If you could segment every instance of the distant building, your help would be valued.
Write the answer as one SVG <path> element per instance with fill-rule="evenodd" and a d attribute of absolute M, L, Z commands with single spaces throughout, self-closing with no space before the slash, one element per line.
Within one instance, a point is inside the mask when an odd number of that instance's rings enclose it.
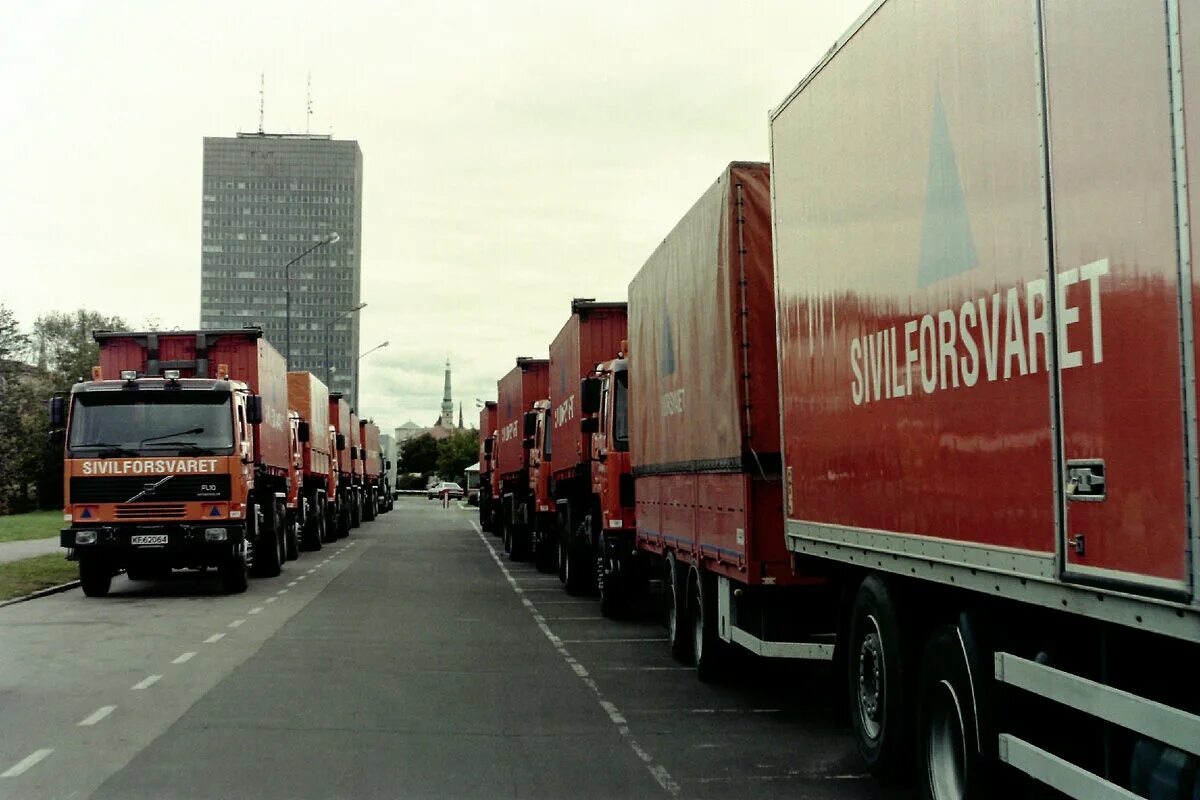
<path fill-rule="evenodd" d="M 359 314 L 337 318 L 360 303 L 361 273 L 361 241 L 362 153 L 356 140 L 334 140 L 329 135 L 240 133 L 235 137 L 204 137 L 201 276 L 201 328 L 214 329 L 260 325 L 273 345 L 285 356 L 287 347 L 284 266 L 332 232 L 339 233 L 340 241 L 320 247 L 290 268 L 291 369 L 310 370 L 358 407 Z"/>
<path fill-rule="evenodd" d="M 399 447 L 409 440 L 424 433 L 426 429 L 418 425 L 410 420 L 394 430 L 395 439 L 397 447 Z"/>

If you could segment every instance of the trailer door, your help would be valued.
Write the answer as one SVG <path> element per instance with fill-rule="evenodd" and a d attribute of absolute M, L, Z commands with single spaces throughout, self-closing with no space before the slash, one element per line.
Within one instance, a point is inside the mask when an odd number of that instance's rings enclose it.
<path fill-rule="evenodd" d="M 1187 419 L 1194 418 L 1193 359 L 1190 348 L 1192 321 L 1189 266 L 1180 254 L 1182 220 L 1186 219 L 1186 190 L 1176 169 L 1182 127 L 1172 104 L 1181 91 L 1179 76 L 1170 69 L 1169 21 L 1179 13 L 1174 3 L 1129 3 L 1125 0 L 1058 0 L 1042 3 L 1043 51 L 1047 111 L 1054 269 L 1052 338 L 1057 342 L 1057 399 L 1062 566 L 1065 579 L 1169 596 L 1190 595 L 1189 528 L 1195 443 Z"/>

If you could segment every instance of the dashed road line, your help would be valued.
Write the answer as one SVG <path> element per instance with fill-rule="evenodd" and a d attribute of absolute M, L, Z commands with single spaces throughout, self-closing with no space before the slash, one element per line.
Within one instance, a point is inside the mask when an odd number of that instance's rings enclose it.
<path fill-rule="evenodd" d="M 155 674 L 147 677 L 137 683 L 131 687 L 131 691 L 138 691 L 146 689 L 158 682 L 163 676 L 159 674 Z"/>
<path fill-rule="evenodd" d="M 667 637 L 629 637 L 627 638 L 590 638 L 568 639 L 561 640 L 565 643 L 572 643 L 576 644 L 585 643 L 633 643 L 656 642 L 663 642 L 668 641 Z"/>
<path fill-rule="evenodd" d="M 307 575 L 299 575 L 296 580 L 299 581 L 303 580 L 307 578 Z M 293 584 L 288 584 L 291 585 Z"/>
<path fill-rule="evenodd" d="M 524 595 L 529 591 L 520 586 L 481 529 L 477 522 L 471 519 L 470 524 L 485 545 L 510 586 L 530 613 L 538 627 L 580 679 L 594 694 L 599 704 L 616 727 L 618 732 L 628 745 L 645 765 L 657 783 L 674 798 L 681 794 L 681 788 L 662 764 L 655 762 L 654 758 L 643 748 L 633 735 L 624 717 L 616 706 L 605 698 L 598 684 L 590 675 L 586 667 L 575 659 L 564 645 L 566 641 L 555 634 L 535 605 Z"/>
<path fill-rule="evenodd" d="M 110 705 L 101 707 L 85 718 L 77 723 L 77 727 L 89 727 L 95 725 L 107 717 L 116 709 L 116 705 Z"/>
<path fill-rule="evenodd" d="M 204 643 L 208 644 L 217 642 L 227 635 L 224 633 L 216 633 L 204 640 Z"/>
<path fill-rule="evenodd" d="M 267 603 L 273 603 L 277 601 L 279 597 L 268 597 L 264 602 Z"/>
<path fill-rule="evenodd" d="M 277 591 L 276 595 L 282 595 L 287 593 L 288 589 L 284 588 Z"/>
<path fill-rule="evenodd" d="M 235 628 L 239 627 L 247 621 L 243 618 L 241 619 L 237 619 L 229 623 L 227 627 L 231 628 Z"/>
<path fill-rule="evenodd" d="M 193 651 L 189 651 L 184 653 L 172 660 L 171 664 L 183 664 L 195 657 L 197 653 Z"/>
<path fill-rule="evenodd" d="M 288 583 L 287 582 L 287 587 L 293 587 L 297 585 L 297 581 L 292 581 Z"/>
<path fill-rule="evenodd" d="M 261 605 L 248 610 L 248 614 L 253 615 L 260 613 L 264 609 Z"/>
<path fill-rule="evenodd" d="M 53 752 L 53 748 L 44 748 L 35 751 L 4 772 L 0 774 L 0 778 L 9 778 L 19 776 L 47 757 Z"/>

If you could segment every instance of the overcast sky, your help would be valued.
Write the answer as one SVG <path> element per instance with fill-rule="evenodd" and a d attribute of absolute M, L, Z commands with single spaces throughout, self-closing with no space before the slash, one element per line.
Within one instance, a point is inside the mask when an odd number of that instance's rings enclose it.
<path fill-rule="evenodd" d="M 4 176 L 0 215 L 0 299 L 27 329 L 39 313 L 83 307 L 123 316 L 138 327 L 154 316 L 166 327 L 198 328 L 199 302 L 202 138 L 258 129 L 259 73 L 266 73 L 266 130 L 304 132 L 306 74 L 312 72 L 313 132 L 359 140 L 364 157 L 362 350 L 392 342 L 363 361 L 359 405 L 388 429 L 409 419 L 429 426 L 439 413 L 444 358 L 454 361 L 454 400 L 463 402 L 467 422 L 478 421 L 474 398 L 495 398 L 496 382 L 520 355 L 546 357 L 549 342 L 568 318 L 570 298 L 624 299 L 629 281 L 657 244 L 730 160 L 768 160 L 767 116 L 866 7 L 865 0 L 567 2 L 162 2 L 33 2 L 7 5 L 0 41 L 0 172 Z"/>

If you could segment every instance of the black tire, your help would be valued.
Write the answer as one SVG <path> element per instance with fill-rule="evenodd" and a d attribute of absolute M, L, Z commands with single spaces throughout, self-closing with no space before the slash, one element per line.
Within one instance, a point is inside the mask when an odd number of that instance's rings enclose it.
<path fill-rule="evenodd" d="M 88 597 L 104 597 L 110 592 L 113 571 L 110 564 L 103 556 L 93 555 L 80 556 L 78 561 L 80 581 L 83 592 Z"/>
<path fill-rule="evenodd" d="M 500 522 L 500 528 L 503 551 L 511 560 L 512 545 L 513 547 L 511 526 L 506 519 L 502 518 Z"/>
<path fill-rule="evenodd" d="M 360 493 L 357 489 L 351 491 L 350 496 L 350 528 L 357 528 L 361 526 L 362 518 L 362 505 Z"/>
<path fill-rule="evenodd" d="M 609 619 L 621 619 L 627 611 L 629 598 L 628 593 L 629 581 L 617 569 L 606 542 L 603 542 L 597 558 L 597 574 L 596 581 L 602 616 Z"/>
<path fill-rule="evenodd" d="M 481 501 L 479 508 L 479 519 L 480 529 L 485 532 L 492 532 L 493 528 L 492 519 L 490 512 L 490 504 L 486 504 Z"/>
<path fill-rule="evenodd" d="M 304 551 L 321 551 L 323 542 L 323 526 L 325 511 L 318 497 L 312 497 L 310 501 L 305 499 L 307 513 L 301 530 L 300 549 Z"/>
<path fill-rule="evenodd" d="M 673 657 L 682 663 L 691 663 L 693 656 L 689 621 L 687 612 L 688 608 L 683 574 L 672 552 L 666 558 L 664 571 L 663 586 L 669 646 Z"/>
<path fill-rule="evenodd" d="M 247 590 L 249 582 L 249 570 L 244 551 L 230 556 L 218 566 L 218 573 L 223 591 L 228 594 L 240 594 Z"/>
<path fill-rule="evenodd" d="M 376 509 L 374 492 L 372 488 L 368 488 L 364 490 L 362 521 L 366 522 L 373 521 L 376 517 Z"/>
<path fill-rule="evenodd" d="M 912 718 L 907 699 L 909 687 L 907 683 L 910 660 L 894 599 L 883 579 L 873 575 L 865 578 L 859 587 L 851 611 L 848 654 L 848 684 L 852 725 L 858 749 L 868 768 L 878 778 L 901 778 L 911 763 Z"/>
<path fill-rule="evenodd" d="M 956 626 L 944 625 L 933 630 L 927 639 L 921 661 L 917 700 L 917 780 L 921 797 L 927 800 L 974 800 L 983 794 L 986 781 L 982 775 L 976 727 L 974 694 L 964 648 Z"/>
<path fill-rule="evenodd" d="M 290 509 L 285 511 L 285 560 L 289 561 L 298 560 L 300 548 L 299 543 L 298 523 L 295 518 L 295 514 Z"/>
<path fill-rule="evenodd" d="M 569 538 L 567 543 L 564 581 L 565 591 L 574 596 L 584 596 L 594 592 L 596 574 L 595 559 L 586 546 L 578 543 L 581 541 L 586 542 L 591 540 L 593 522 L 592 515 L 589 513 L 584 515 L 575 531 L 575 536 Z"/>
<path fill-rule="evenodd" d="M 557 538 L 552 531 L 544 531 L 541 538 L 536 547 L 534 558 L 537 571 L 541 573 L 552 574 L 557 571 Z"/>
<path fill-rule="evenodd" d="M 276 577 L 281 573 L 282 565 L 278 526 L 281 524 L 277 517 L 277 510 L 274 504 L 266 504 L 263 510 L 263 519 L 261 530 L 257 529 L 257 502 L 249 511 L 255 521 L 254 554 L 252 567 L 255 577 Z"/>
<path fill-rule="evenodd" d="M 691 589 L 689 593 L 692 621 L 692 640 L 693 658 L 699 679 L 704 682 L 713 683 L 721 681 L 726 675 L 730 656 L 729 645 L 720 639 L 718 629 L 716 587 L 717 581 L 715 575 L 693 565 L 689 581 Z"/>
<path fill-rule="evenodd" d="M 336 538 L 344 538 L 350 536 L 351 524 L 351 520 L 350 499 L 348 495 L 343 501 L 340 511 Z"/>

